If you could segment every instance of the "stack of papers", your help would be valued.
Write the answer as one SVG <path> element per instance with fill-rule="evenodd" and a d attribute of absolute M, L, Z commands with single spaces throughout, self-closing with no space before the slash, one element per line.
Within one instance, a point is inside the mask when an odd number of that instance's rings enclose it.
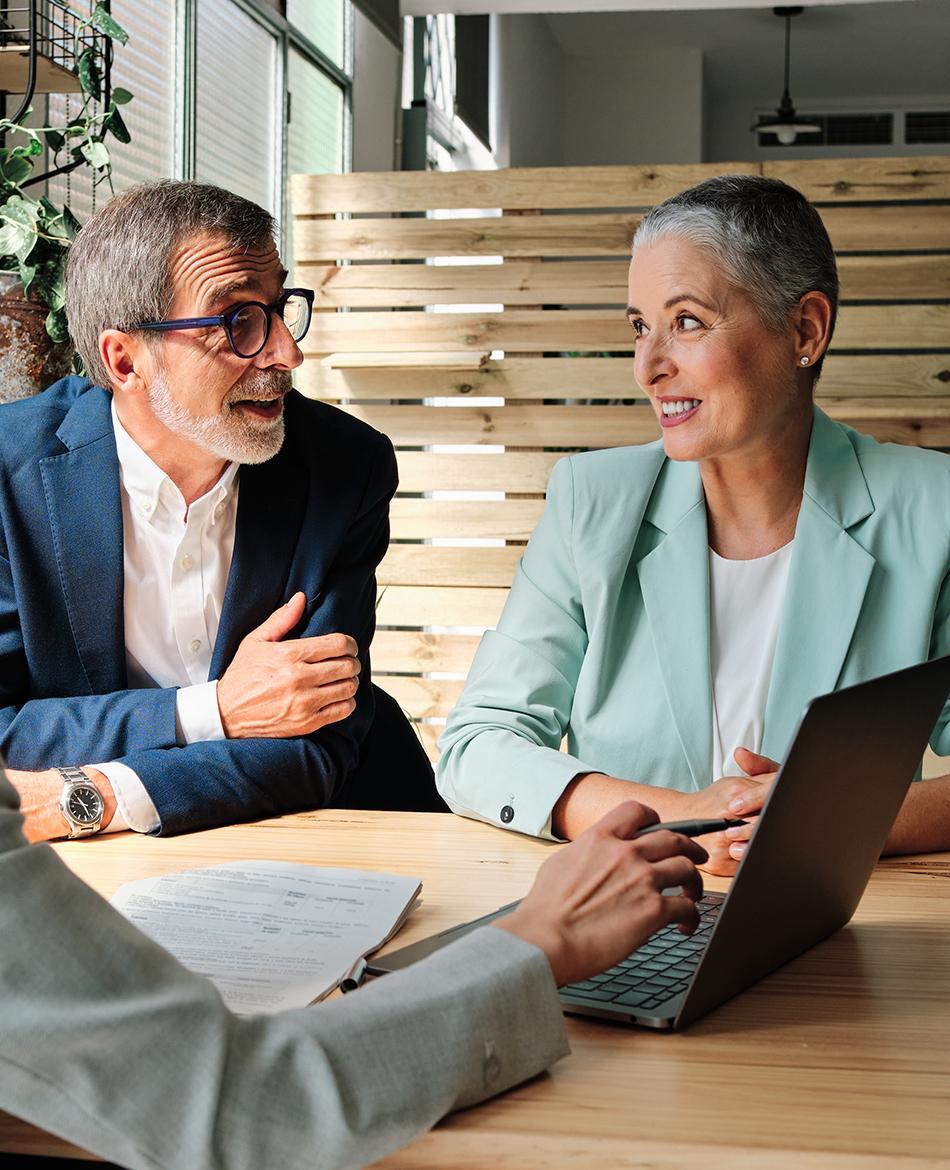
<path fill-rule="evenodd" d="M 422 885 L 417 879 L 382 873 L 268 861 L 241 861 L 140 880 L 121 886 L 111 903 L 142 931 L 174 955 L 185 966 L 213 981 L 231 1010 L 241 1013 L 271 1012 L 308 1005 L 329 993 L 360 957 L 373 951 L 395 934 L 416 903 Z"/>

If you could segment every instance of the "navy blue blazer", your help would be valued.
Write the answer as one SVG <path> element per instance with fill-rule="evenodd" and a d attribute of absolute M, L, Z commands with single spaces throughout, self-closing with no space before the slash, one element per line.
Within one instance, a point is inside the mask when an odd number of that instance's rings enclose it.
<path fill-rule="evenodd" d="M 38 396 L 0 408 L 0 748 L 10 766 L 24 769 L 119 760 L 136 771 L 156 806 L 163 835 L 325 805 L 353 768 L 375 712 L 368 651 L 375 627 L 376 568 L 389 543 L 388 504 L 397 484 L 395 458 L 389 439 L 342 411 L 290 392 L 285 402 L 286 438 L 280 454 L 264 464 L 242 467 L 233 557 L 209 677 L 221 678 L 243 637 L 299 589 L 316 602 L 304 618 L 299 634 L 348 633 L 358 642 L 363 670 L 356 709 L 350 717 L 303 738 L 235 739 L 176 746 L 175 688 L 129 689 L 125 657 L 123 599 L 123 529 L 118 465 L 108 392 L 82 378 L 65 378 Z"/>

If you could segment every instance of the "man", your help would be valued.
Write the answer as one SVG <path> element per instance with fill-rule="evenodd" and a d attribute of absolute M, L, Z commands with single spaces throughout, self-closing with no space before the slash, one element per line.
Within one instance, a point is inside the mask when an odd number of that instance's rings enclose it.
<path fill-rule="evenodd" d="M 238 1018 L 230 1014 L 210 983 L 184 969 L 71 874 L 47 845 L 26 845 L 12 791 L 0 775 L 0 934 L 4 939 L 0 955 L 0 1107 L 120 1165 L 143 1170 L 285 1170 L 353 1167 L 374 1161 L 420 1133 L 448 1111 L 475 1103 L 543 1070 L 568 1052 L 555 985 L 583 978 L 618 962 L 657 929 L 673 921 L 694 929 L 701 883 L 694 865 L 707 857 L 696 843 L 667 831 L 629 840 L 656 815 L 630 801 L 544 863 L 532 890 L 513 914 L 467 936 L 428 959 L 343 999 L 278 1015 Z M 659 893 L 682 885 L 682 895 Z"/>
<path fill-rule="evenodd" d="M 374 572 L 388 542 L 388 503 L 397 481 L 390 441 L 342 412 L 291 391 L 291 371 L 303 361 L 298 345 L 309 325 L 313 293 L 285 288 L 270 214 L 234 194 L 207 185 L 165 181 L 139 187 L 114 198 L 84 226 L 69 251 L 66 300 L 72 336 L 91 379 L 66 378 L 35 398 L 3 407 L 0 428 L 0 746 L 20 794 L 30 840 L 122 828 L 169 833 L 329 803 L 351 773 L 374 715 L 373 689 L 367 683 L 376 594 Z"/>

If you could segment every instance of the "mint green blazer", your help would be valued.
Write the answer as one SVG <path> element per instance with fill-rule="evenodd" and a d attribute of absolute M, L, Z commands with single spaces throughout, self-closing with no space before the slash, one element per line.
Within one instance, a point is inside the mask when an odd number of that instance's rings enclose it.
<path fill-rule="evenodd" d="M 576 455 L 559 461 L 551 477 L 545 511 L 525 551 L 498 627 L 483 636 L 464 689 L 440 740 L 439 789 L 453 811 L 532 835 L 550 836 L 551 809 L 572 777 L 589 770 L 688 792 L 707 786 L 713 778 L 707 522 L 698 464 L 669 461 L 659 443 Z M 816 407 L 800 511 L 764 721 L 763 754 L 783 760 L 805 705 L 813 697 L 950 651 L 950 457 L 936 452 L 877 442 L 831 420 Z M 930 740 L 936 753 L 950 756 L 950 702 Z"/>

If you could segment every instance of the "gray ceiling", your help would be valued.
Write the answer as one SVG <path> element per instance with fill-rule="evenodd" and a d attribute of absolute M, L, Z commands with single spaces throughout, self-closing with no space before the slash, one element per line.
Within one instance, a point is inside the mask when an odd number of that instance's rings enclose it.
<path fill-rule="evenodd" d="M 791 22 L 791 91 L 797 105 L 807 107 L 809 94 L 830 98 L 901 95 L 950 99 L 950 0 L 903 0 L 892 2 L 808 8 Z M 549 15 L 547 19 L 565 54 L 584 56 L 623 56 L 662 47 L 697 47 L 704 51 L 704 77 L 710 96 L 722 97 L 775 91 L 776 105 L 780 95 L 783 64 L 784 22 L 767 10 L 725 9 L 716 11 L 597 13 Z"/>

